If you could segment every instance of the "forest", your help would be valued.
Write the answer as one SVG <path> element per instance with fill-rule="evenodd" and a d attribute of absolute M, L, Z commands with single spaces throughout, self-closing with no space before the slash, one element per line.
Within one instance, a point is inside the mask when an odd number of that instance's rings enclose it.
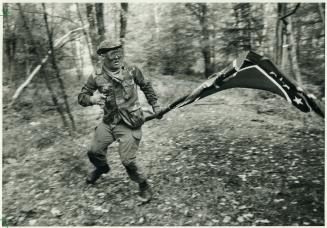
<path fill-rule="evenodd" d="M 88 77 L 102 60 L 95 52 L 101 41 L 108 38 L 119 40 L 123 45 L 126 62 L 137 65 L 152 82 L 162 106 L 188 93 L 213 74 L 221 71 L 242 52 L 251 50 L 270 59 L 289 77 L 321 100 L 325 100 L 325 3 L 139 3 L 3 3 L 3 70 L 2 74 L 3 116 L 3 139 L 2 216 L 9 226 L 90 225 L 324 225 L 324 121 L 311 113 L 301 113 L 273 94 L 264 91 L 233 89 L 216 94 L 186 107 L 172 111 L 159 120 L 150 121 L 144 125 L 139 158 L 154 187 L 155 199 L 146 205 L 138 205 L 133 194 L 136 187 L 127 177 L 118 158 L 116 143 L 109 147 L 108 158 L 114 169 L 95 187 L 85 186 L 84 179 L 91 167 L 86 155 L 86 149 L 103 112 L 98 106 L 84 108 L 78 104 L 77 97 Z M 145 111 L 149 109 L 143 96 L 141 102 Z"/>

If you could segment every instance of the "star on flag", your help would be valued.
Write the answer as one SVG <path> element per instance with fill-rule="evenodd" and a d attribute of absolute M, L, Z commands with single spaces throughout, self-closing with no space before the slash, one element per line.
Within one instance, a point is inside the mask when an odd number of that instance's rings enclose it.
<path fill-rule="evenodd" d="M 292 100 L 298 105 L 302 104 L 300 105 L 304 104 L 302 103 L 302 99 L 297 97 L 296 97 Z"/>
<path fill-rule="evenodd" d="M 287 85 L 285 84 L 281 85 L 289 90 L 291 88 Z"/>

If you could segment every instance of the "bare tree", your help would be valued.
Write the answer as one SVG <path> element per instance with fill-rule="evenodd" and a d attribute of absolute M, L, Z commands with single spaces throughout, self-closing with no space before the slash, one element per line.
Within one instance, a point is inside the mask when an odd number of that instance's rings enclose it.
<path fill-rule="evenodd" d="M 97 30 L 99 37 L 97 38 L 98 42 L 96 43 L 99 43 L 105 39 L 105 27 L 104 20 L 103 7 L 103 3 L 95 3 L 96 20 L 97 22 Z"/>
<path fill-rule="evenodd" d="M 116 5 L 118 4 L 114 4 L 112 5 L 113 9 L 113 13 L 114 27 L 114 38 L 117 39 L 119 38 L 119 26 L 120 22 L 119 24 L 120 18 L 120 8 L 122 7 L 118 6 Z"/>
<path fill-rule="evenodd" d="M 201 38 L 202 36 L 201 43 L 201 51 L 204 59 L 205 71 L 205 76 L 208 77 L 212 74 L 211 48 L 210 45 L 210 35 L 208 19 L 209 13 L 208 4 L 206 3 L 193 3 L 189 4 L 186 4 L 186 6 L 192 13 L 197 19 L 201 28 Z"/>
<path fill-rule="evenodd" d="M 44 57 L 43 56 L 40 62 L 34 69 L 30 74 L 27 74 L 26 79 L 23 84 L 20 85 L 17 89 L 13 96 L 11 104 L 13 104 L 16 100 L 21 94 L 24 89 L 30 83 L 34 77 L 42 68 L 45 65 L 49 58 L 49 56 L 51 53 L 50 49 Z M 77 28 L 70 31 L 63 36 L 57 39 L 54 43 L 54 48 L 58 48 L 59 49 L 63 47 L 64 47 L 64 45 L 70 41 L 74 41 L 68 38 L 70 37 L 70 36 L 81 30 L 83 30 L 83 28 Z M 34 51 L 35 47 L 35 46 L 32 46 Z M 40 51 L 37 52 L 40 53 Z"/>
<path fill-rule="evenodd" d="M 286 15 L 286 5 L 283 3 L 278 3 L 277 6 L 277 15 L 276 30 L 276 34 L 275 61 L 277 65 L 281 66 L 283 61 L 283 48 L 285 33 L 286 31 L 282 20 L 280 20 L 281 17 L 285 15 Z"/>
<path fill-rule="evenodd" d="M 298 61 L 297 41 L 294 36 L 294 32 L 291 14 L 295 14 L 300 5 L 301 4 L 297 4 L 289 13 L 288 10 L 288 3 L 278 3 L 278 12 L 277 31 L 277 35 L 276 60 L 283 70 L 289 69 L 290 73 L 292 73 L 294 77 L 300 86 L 303 85 L 301 73 Z"/>
<path fill-rule="evenodd" d="M 59 68 L 58 68 L 56 60 L 56 56 L 54 48 L 53 39 L 53 31 L 50 31 L 49 23 L 48 22 L 48 18 L 45 5 L 46 4 L 42 3 L 45 24 L 48 37 L 49 47 L 49 48 L 51 52 L 51 58 L 52 66 L 59 84 L 64 101 L 65 107 L 66 107 L 66 111 L 71 122 L 73 130 L 75 130 L 76 129 L 74 119 L 72 114 L 71 113 L 69 104 L 67 99 L 67 95 L 65 90 L 65 86 L 60 74 Z"/>
<path fill-rule="evenodd" d="M 41 62 L 39 62 L 40 68 L 41 73 L 45 81 L 46 86 L 49 91 L 51 95 L 52 100 L 57 111 L 60 115 L 64 126 L 67 127 L 68 125 L 67 121 L 64 115 L 63 109 L 59 102 L 58 101 L 57 97 L 48 77 L 48 74 L 44 70 L 42 67 L 43 66 L 41 52 L 40 54 L 39 49 L 35 41 L 30 28 L 28 24 L 22 7 L 20 3 L 17 3 L 19 10 L 20 15 L 23 22 L 23 26 L 24 26 L 27 32 L 29 40 L 31 43 L 35 51 L 36 58 Z M 11 106 L 13 103 L 12 101 Z"/>
<path fill-rule="evenodd" d="M 83 57 L 79 55 L 79 51 L 78 49 L 77 42 L 76 40 L 71 42 L 71 48 L 73 57 L 72 58 L 74 62 L 74 67 L 76 71 L 76 73 L 78 80 L 81 80 L 82 76 L 81 68 L 79 59 Z"/>
<path fill-rule="evenodd" d="M 128 3 L 121 3 L 121 7 L 120 20 L 120 40 L 124 47 L 125 38 L 126 34 L 127 23 L 128 7 Z"/>
<path fill-rule="evenodd" d="M 288 55 L 289 61 L 291 65 L 291 69 L 294 76 L 296 80 L 300 86 L 304 86 L 303 85 L 302 77 L 298 61 L 297 41 L 294 36 L 294 31 L 293 26 L 292 17 L 290 14 L 288 18 L 287 30 L 286 34 L 287 38 L 288 46 L 287 44 L 288 51 Z"/>
<path fill-rule="evenodd" d="M 251 29 L 252 31 L 251 25 L 251 21 L 250 17 L 251 11 L 251 7 L 250 3 L 238 3 L 233 6 L 233 9 L 235 14 L 236 22 L 236 26 L 239 31 L 239 40 L 240 44 L 238 46 L 242 48 L 242 50 L 251 50 L 252 46 L 251 41 L 252 41 L 251 36 Z"/>
<path fill-rule="evenodd" d="M 95 53 L 95 49 L 96 50 L 98 44 L 97 41 L 96 34 L 96 25 L 94 13 L 93 6 L 95 6 L 91 3 L 86 3 L 86 10 L 87 20 L 89 24 L 89 33 L 91 40 L 92 48 Z M 93 57 L 92 61 L 96 62 L 95 57 L 95 55 L 93 55 Z"/>
<path fill-rule="evenodd" d="M 268 40 L 268 31 L 269 21 L 269 17 L 264 17 L 263 20 L 262 38 L 261 46 L 263 46 L 262 48 L 261 55 L 267 54 L 269 53 Z M 263 11 L 264 15 L 267 15 L 269 12 L 270 5 L 268 4 L 263 4 Z"/>
<path fill-rule="evenodd" d="M 80 21 L 83 28 L 83 33 L 86 45 L 87 45 L 87 47 L 91 62 L 94 69 L 95 69 L 94 63 L 93 59 L 95 58 L 92 56 L 96 55 L 94 53 L 94 50 L 92 50 L 92 43 L 90 41 L 89 35 L 86 30 L 85 28 L 85 24 L 82 16 L 80 10 L 79 5 L 80 4 L 76 3 L 77 13 Z"/>
<path fill-rule="evenodd" d="M 95 52 L 99 44 L 105 37 L 105 29 L 103 11 L 103 3 L 98 3 L 94 4 L 88 3 L 86 5 L 86 10 L 87 18 L 89 25 L 89 34 L 91 39 L 92 47 L 93 51 Z M 92 55 L 92 61 L 94 65 L 97 63 L 97 57 L 94 53 L 94 55 Z"/>
<path fill-rule="evenodd" d="M 8 68 L 4 68 L 8 70 L 7 74 L 9 75 L 10 81 L 10 85 L 13 85 L 15 82 L 15 71 L 14 64 L 16 56 L 17 38 L 16 34 L 17 22 L 15 21 L 12 27 L 10 23 L 9 17 L 3 17 L 4 21 L 4 26 L 6 30 L 6 36 L 4 36 L 4 49 L 5 57 L 7 58 L 3 59 L 8 62 Z M 8 3 L 4 3 L 4 8 L 8 8 Z"/>

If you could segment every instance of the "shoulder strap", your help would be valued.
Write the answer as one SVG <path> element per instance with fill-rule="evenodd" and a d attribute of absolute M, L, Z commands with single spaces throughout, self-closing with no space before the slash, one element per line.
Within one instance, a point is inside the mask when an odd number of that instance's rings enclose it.
<path fill-rule="evenodd" d="M 95 74 L 97 75 L 101 75 L 103 72 L 102 68 L 102 64 L 101 63 L 97 63 L 99 64 L 96 64 L 95 70 Z"/>

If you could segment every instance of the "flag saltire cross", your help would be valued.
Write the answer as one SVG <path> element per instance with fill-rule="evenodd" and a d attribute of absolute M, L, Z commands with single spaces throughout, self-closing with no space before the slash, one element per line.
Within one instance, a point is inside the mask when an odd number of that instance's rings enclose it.
<path fill-rule="evenodd" d="M 181 107 L 220 91 L 233 88 L 247 88 L 265 90 L 279 95 L 295 106 L 295 107 L 304 112 L 308 112 L 313 111 L 324 118 L 324 105 L 314 96 L 305 92 L 302 88 L 300 88 L 294 80 L 284 75 L 269 59 L 258 54 L 252 51 L 250 51 L 243 54 L 233 62 L 231 66 L 226 68 L 221 72 L 213 75 L 206 81 L 188 95 L 177 107 Z"/>

